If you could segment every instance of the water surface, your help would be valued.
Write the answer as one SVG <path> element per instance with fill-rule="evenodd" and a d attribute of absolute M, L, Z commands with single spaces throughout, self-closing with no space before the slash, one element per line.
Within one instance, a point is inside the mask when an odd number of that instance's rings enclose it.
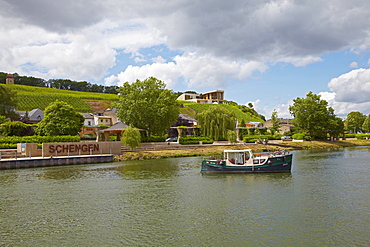
<path fill-rule="evenodd" d="M 110 163 L 61 167 L 36 168 L 0 171 L 0 246 L 99 246 L 103 245 L 128 246 L 367 246 L 370 241 L 370 161 L 370 148 L 348 148 L 339 150 L 318 152 L 306 151 L 295 152 L 292 174 L 200 174 L 200 157 Z"/>

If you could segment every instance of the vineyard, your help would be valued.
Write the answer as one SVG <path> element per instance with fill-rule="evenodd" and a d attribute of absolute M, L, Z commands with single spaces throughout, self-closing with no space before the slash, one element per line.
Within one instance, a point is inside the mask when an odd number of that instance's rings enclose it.
<path fill-rule="evenodd" d="M 86 92 L 82 92 L 66 90 L 48 88 L 40 87 L 36 87 L 21 85 L 13 84 L 15 85 L 7 85 L 3 84 L 3 86 L 8 87 L 17 92 L 17 97 L 18 103 L 17 110 L 29 111 L 36 108 L 43 110 L 51 103 L 57 100 L 63 101 L 69 104 L 74 107 L 77 111 L 82 112 L 91 112 L 92 110 L 91 106 L 84 101 L 96 101 L 113 102 L 118 100 L 118 96 L 113 94 L 96 93 Z"/>

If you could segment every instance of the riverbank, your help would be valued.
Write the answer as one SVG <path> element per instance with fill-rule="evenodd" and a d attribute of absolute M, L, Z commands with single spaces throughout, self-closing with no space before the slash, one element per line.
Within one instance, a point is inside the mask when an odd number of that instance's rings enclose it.
<path fill-rule="evenodd" d="M 265 145 L 259 144 L 248 144 L 242 145 L 238 144 L 234 145 L 212 145 L 210 146 L 200 145 L 196 148 L 187 149 L 185 145 L 183 149 L 171 150 L 164 150 L 129 152 L 125 152 L 120 155 L 115 155 L 115 161 L 134 160 L 157 159 L 165 158 L 182 157 L 202 156 L 213 155 L 219 155 L 223 154 L 223 150 L 228 149 L 238 150 L 239 149 L 247 149 L 249 148 L 253 150 L 253 152 L 274 151 L 279 148 L 287 150 L 296 150 L 331 149 L 336 149 L 345 147 L 358 146 L 370 146 L 370 140 L 341 140 L 339 141 L 315 141 L 293 142 L 285 142 L 273 143 Z"/>

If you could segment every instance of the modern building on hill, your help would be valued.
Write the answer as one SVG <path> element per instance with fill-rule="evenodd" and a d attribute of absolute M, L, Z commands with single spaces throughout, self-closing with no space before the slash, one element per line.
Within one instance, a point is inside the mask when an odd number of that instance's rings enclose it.
<path fill-rule="evenodd" d="M 198 103 L 205 103 L 214 104 L 212 103 L 218 104 L 222 103 L 224 99 L 224 91 L 222 90 L 216 90 L 212 91 L 200 94 L 188 93 L 184 93 L 177 98 L 177 100 L 183 100 L 190 101 Z"/>
<path fill-rule="evenodd" d="M 280 118 L 278 119 L 279 121 L 280 129 L 279 134 L 285 134 L 283 133 L 291 131 L 291 128 L 295 127 L 294 126 L 291 120 L 287 119 Z M 265 127 L 269 128 L 273 126 L 272 122 L 273 121 L 269 120 L 263 123 L 263 127 Z"/>
<path fill-rule="evenodd" d="M 6 77 L 6 84 L 14 84 L 14 76 L 12 74 L 8 74 Z"/>

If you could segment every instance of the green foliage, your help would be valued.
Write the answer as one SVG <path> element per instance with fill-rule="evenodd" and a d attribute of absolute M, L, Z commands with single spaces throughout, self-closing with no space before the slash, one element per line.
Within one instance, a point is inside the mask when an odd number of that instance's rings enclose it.
<path fill-rule="evenodd" d="M 228 110 L 220 105 L 213 105 L 213 106 L 199 114 L 196 117 L 199 122 L 201 129 L 203 135 L 208 137 L 214 140 L 227 140 L 227 130 L 235 130 L 236 121 L 234 112 Z"/>
<path fill-rule="evenodd" d="M 152 136 L 148 137 L 142 137 L 141 140 L 143 142 L 164 142 L 166 139 L 166 137 L 162 136 Z"/>
<path fill-rule="evenodd" d="M 153 77 L 151 77 L 142 81 L 138 80 L 131 84 L 127 82 L 119 89 L 120 94 L 118 108 L 118 117 L 127 124 L 138 128 L 148 130 L 148 137 L 152 134 L 163 135 L 172 124 L 175 123 L 179 114 L 179 105 L 176 99 L 176 94 L 165 88 L 165 83 Z"/>
<path fill-rule="evenodd" d="M 183 145 L 199 144 L 199 143 L 201 140 L 203 144 L 212 144 L 213 142 L 213 140 L 207 137 L 188 136 L 187 136 L 179 139 L 179 143 Z"/>
<path fill-rule="evenodd" d="M 141 136 L 139 130 L 130 126 L 124 131 L 122 138 L 122 141 L 124 145 L 130 147 L 131 150 L 133 150 L 138 147 L 140 146 L 141 138 Z"/>
<path fill-rule="evenodd" d="M 5 87 L 13 90 L 17 92 L 16 96 L 17 102 L 18 100 L 17 110 L 29 111 L 36 108 L 43 110 L 51 103 L 57 100 L 63 101 L 69 104 L 74 107 L 77 111 L 82 112 L 91 112 L 92 110 L 91 106 L 83 101 L 102 101 L 115 102 L 118 100 L 118 96 L 114 94 L 101 93 L 85 92 L 57 89 L 54 88 L 38 87 L 29 86 L 13 84 L 14 85 L 2 85 Z"/>
<path fill-rule="evenodd" d="M 355 138 L 356 136 L 356 134 L 345 134 L 345 137 L 348 138 Z"/>
<path fill-rule="evenodd" d="M 362 126 L 362 130 L 365 132 L 370 132 L 370 114 L 369 114 L 364 121 L 363 125 Z"/>
<path fill-rule="evenodd" d="M 66 103 L 61 101 L 57 100 L 46 108 L 44 113 L 46 117 L 38 124 L 37 133 L 40 135 L 52 136 L 65 135 L 77 135 L 82 127 L 84 119 L 82 115 L 76 111 L 73 107 Z"/>
<path fill-rule="evenodd" d="M 276 110 L 274 110 L 271 117 L 272 127 L 270 129 L 271 132 L 274 136 L 275 132 L 279 132 L 280 130 L 280 126 L 279 121 Z"/>
<path fill-rule="evenodd" d="M 292 134 L 292 138 L 298 140 L 304 140 L 308 141 L 311 140 L 310 136 L 306 133 L 298 133 L 293 135 Z"/>
<path fill-rule="evenodd" d="M 78 136 L 26 136 L 22 137 L 16 136 L 10 136 L 8 137 L 0 137 L 0 144 L 5 144 L 5 143 L 9 144 L 26 143 L 49 143 L 68 142 L 80 142 L 80 137 Z"/>
<path fill-rule="evenodd" d="M 228 130 L 227 135 L 227 140 L 231 142 L 232 143 L 236 143 L 237 141 L 237 136 L 236 132 L 232 130 Z"/>
<path fill-rule="evenodd" d="M 337 123 L 335 120 L 336 117 L 334 113 L 334 109 L 328 106 L 328 101 L 320 99 L 320 95 L 316 95 L 310 92 L 306 95 L 306 98 L 297 98 L 293 100 L 293 105 L 289 107 L 290 114 L 294 117 L 293 123 L 300 131 L 309 133 L 310 136 L 314 138 L 321 138 L 326 135 L 326 133 L 330 132 L 333 127 L 335 128 L 339 127 L 332 123 Z"/>
<path fill-rule="evenodd" d="M 234 113 L 239 122 L 240 122 L 244 119 L 245 122 L 264 122 L 264 120 L 257 116 L 255 116 L 248 112 L 244 112 L 236 106 L 224 104 L 217 104 L 220 106 Z M 199 103 L 192 103 L 194 102 L 185 104 L 188 107 L 192 109 L 198 113 L 202 113 L 202 112 L 207 110 L 213 106 L 215 105 L 213 104 Z"/>
<path fill-rule="evenodd" d="M 6 122 L 8 122 L 8 120 L 5 116 L 1 116 L 0 114 L 0 124 L 2 124 Z"/>
<path fill-rule="evenodd" d="M 360 139 L 370 139 L 370 134 L 355 134 L 355 138 Z"/>
<path fill-rule="evenodd" d="M 14 122 L 8 122 L 4 123 L 2 127 L 1 126 L 1 131 L 4 136 L 20 136 L 21 134 L 21 132 L 25 131 L 26 127 L 27 128 L 31 126 L 22 122 L 16 121 L 12 121 Z"/>
<path fill-rule="evenodd" d="M 243 141 L 247 143 L 253 143 L 259 140 L 279 140 L 281 139 L 281 135 L 247 135 L 243 137 Z"/>
<path fill-rule="evenodd" d="M 14 111 L 15 107 L 16 107 L 18 102 L 17 100 L 17 96 L 16 91 L 13 90 L 2 85 L 0 85 L 0 115 L 3 116 L 11 118 L 16 118 L 17 114 Z"/>
<path fill-rule="evenodd" d="M 347 116 L 346 122 L 346 126 L 347 130 L 352 131 L 355 133 L 356 133 L 362 129 L 362 126 L 367 116 L 359 112 L 350 112 Z"/>
<path fill-rule="evenodd" d="M 0 143 L 0 149 L 15 149 L 17 148 L 17 144 L 2 143 Z"/>

